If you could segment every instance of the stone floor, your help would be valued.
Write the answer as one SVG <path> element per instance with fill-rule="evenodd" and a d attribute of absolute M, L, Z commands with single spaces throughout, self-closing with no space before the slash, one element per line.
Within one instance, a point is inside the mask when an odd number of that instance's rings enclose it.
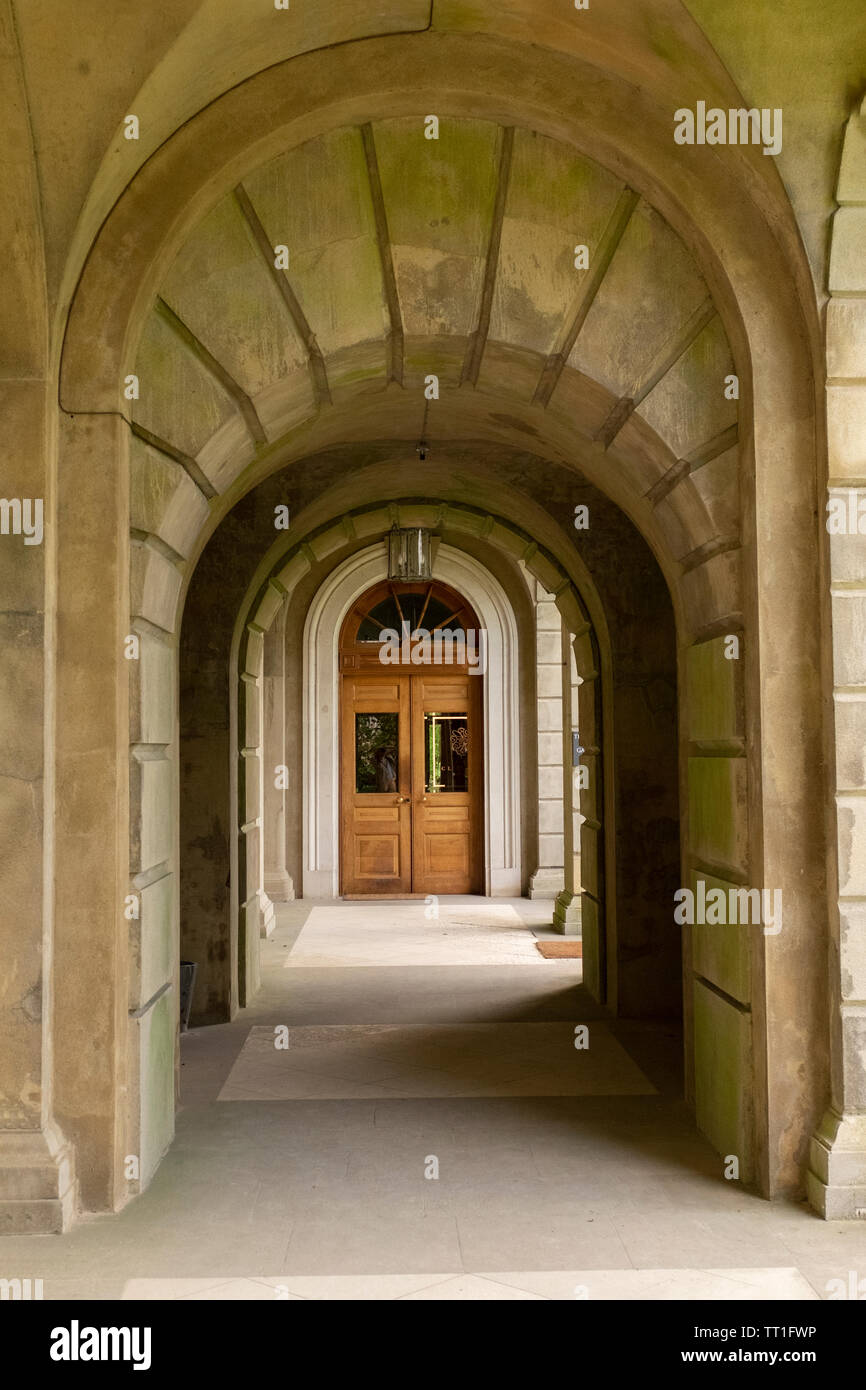
<path fill-rule="evenodd" d="M 815 1299 L 866 1280 L 866 1227 L 858 1223 L 824 1223 L 802 1205 L 764 1203 L 723 1178 L 723 1162 L 696 1132 L 680 1096 L 679 1039 L 666 1027 L 612 1023 L 581 989 L 579 960 L 542 960 L 533 937 L 549 935 L 545 902 L 442 899 L 439 918 L 424 916 L 424 904 L 291 904 L 278 907 L 278 930 L 263 944 L 263 987 L 254 1004 L 232 1024 L 193 1031 L 182 1039 L 182 1097 L 175 1142 L 147 1192 L 116 1216 L 85 1219 L 66 1236 L 0 1239 L 0 1278 L 42 1278 L 45 1299 L 769 1299 Z"/>

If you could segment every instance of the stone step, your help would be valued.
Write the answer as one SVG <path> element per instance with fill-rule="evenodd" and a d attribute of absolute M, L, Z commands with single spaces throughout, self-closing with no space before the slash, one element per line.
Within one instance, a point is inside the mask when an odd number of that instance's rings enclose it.
<path fill-rule="evenodd" d="M 1 1131 L 0 1136 L 0 1233 L 12 1234 L 59 1233 L 71 1225 L 76 1209 L 76 1192 L 71 1149 L 57 1133 L 36 1131 Z"/>
<path fill-rule="evenodd" d="M 71 1219 L 66 1210 L 66 1204 L 58 1198 L 50 1199 L 24 1200 L 8 1200 L 0 1199 L 0 1234 L 7 1235 L 59 1234 L 69 1227 Z"/>

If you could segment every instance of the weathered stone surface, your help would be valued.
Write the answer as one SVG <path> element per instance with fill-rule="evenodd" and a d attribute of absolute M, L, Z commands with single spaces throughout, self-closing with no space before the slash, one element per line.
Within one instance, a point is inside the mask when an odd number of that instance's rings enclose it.
<path fill-rule="evenodd" d="M 146 445 L 138 437 L 131 437 L 130 443 L 130 525 L 134 530 L 156 535 L 170 547 L 184 557 L 189 555 L 208 514 L 207 500 L 189 476 L 178 463 Z"/>
<path fill-rule="evenodd" d="M 254 244 L 235 198 L 231 195 L 206 216 L 183 246 L 162 286 L 162 296 L 176 314 L 252 399 L 306 363 L 306 351 L 258 248 Z M 300 205 L 291 198 L 291 182 L 282 184 L 282 205 L 288 217 Z M 274 237 L 273 244 L 288 243 L 291 256 L 300 249 L 287 228 Z M 251 186 L 245 190 L 257 202 Z"/>
<path fill-rule="evenodd" d="M 863 695 L 837 695 L 835 701 L 836 757 L 836 775 L 837 785 L 840 790 L 861 790 L 866 788 L 866 691 Z"/>
<path fill-rule="evenodd" d="M 726 640 L 724 636 L 691 646 L 686 653 L 687 690 L 689 719 L 689 736 L 691 740 L 726 740 L 744 736 L 744 709 L 741 659 L 729 659 L 725 656 Z"/>
<path fill-rule="evenodd" d="M 708 462 L 692 468 L 688 480 L 703 502 L 719 535 L 734 536 L 740 531 L 740 454 L 738 446 L 734 446 Z"/>
<path fill-rule="evenodd" d="M 834 636 L 834 678 L 837 686 L 866 686 L 866 592 L 850 591 L 837 592 L 833 595 L 832 604 Z"/>
<path fill-rule="evenodd" d="M 608 171 L 559 144 L 530 130 L 516 130 L 502 233 L 500 268 L 495 287 L 491 321 L 491 336 L 495 339 L 516 341 L 542 355 L 554 351 L 563 321 L 563 306 L 576 304 L 588 271 L 575 268 L 575 245 L 586 245 L 591 265 L 622 186 Z"/>
<path fill-rule="evenodd" d="M 713 864 L 727 865 L 739 869 L 744 868 L 747 852 L 746 782 L 747 775 L 745 759 L 736 757 L 689 757 L 689 816 L 692 852 Z"/>
<path fill-rule="evenodd" d="M 142 618 L 169 633 L 174 631 L 177 618 L 183 576 L 175 563 L 150 545 L 133 540 L 130 557 L 130 603 L 132 616 Z"/>
<path fill-rule="evenodd" d="M 839 842 L 839 891 L 842 896 L 866 896 L 866 799 L 859 796 L 836 795 Z"/>
<path fill-rule="evenodd" d="M 643 378 L 671 340 L 672 324 L 681 327 L 707 296 L 707 289 L 691 258 L 662 218 L 643 201 L 633 214 L 608 273 L 570 357 L 569 364 L 602 384 L 617 397 L 632 397 Z M 643 283 L 642 310 L 639 318 L 632 313 L 635 284 Z"/>
<path fill-rule="evenodd" d="M 734 365 L 724 328 L 718 317 L 714 317 L 689 346 L 638 408 L 642 417 L 666 442 L 678 457 L 684 458 L 737 422 L 737 401 L 726 398 L 726 377 L 734 373 Z"/>
<path fill-rule="evenodd" d="M 178 1007 L 177 994 L 171 987 L 138 1018 L 130 1018 L 130 1046 L 136 1056 L 138 1087 L 134 1102 L 139 1123 L 136 1128 L 139 1147 L 140 1188 L 147 1186 L 174 1135 L 175 1088 L 173 1059 Z"/>
<path fill-rule="evenodd" d="M 5 960 L 16 964 L 5 971 L 0 989 L 0 1054 L 4 1059 L 0 1092 L 0 1130 L 38 1127 L 40 1120 L 42 1077 L 42 957 L 40 936 L 22 934 L 21 905 L 27 904 L 29 912 L 38 912 L 41 905 L 42 891 L 39 869 L 42 822 L 42 783 L 6 776 L 0 778 L 0 818 L 4 826 L 16 826 L 15 853 L 5 852 L 0 860 L 0 949 Z"/>
<path fill-rule="evenodd" d="M 131 759 L 130 780 L 130 859 L 132 873 L 147 871 L 167 861 L 172 853 L 172 799 L 173 793 L 172 766 L 166 757 L 137 754 Z"/>
<path fill-rule="evenodd" d="M 176 704 L 173 675 L 176 659 L 174 649 L 163 639 L 147 630 L 135 632 L 139 641 L 139 660 L 129 662 L 130 692 L 130 743 L 169 745 L 175 735 Z"/>
<path fill-rule="evenodd" d="M 751 1025 L 750 1015 L 727 1003 L 699 981 L 694 982 L 694 1001 L 696 1108 L 698 1123 L 723 1159 L 731 1155 L 738 1158 L 740 1179 L 750 1181 L 748 1129 L 749 1120 Z"/>
<path fill-rule="evenodd" d="M 832 293 L 859 293 L 866 290 L 866 208 L 856 207 L 842 207 L 836 213 L 833 220 L 833 233 L 829 272 L 829 287 Z"/>
<path fill-rule="evenodd" d="M 827 373 L 830 378 L 866 379 L 866 300 L 856 298 L 834 297 L 828 302 L 826 325 L 827 357 Z"/>
<path fill-rule="evenodd" d="M 139 917 L 129 920 L 127 925 L 130 947 L 130 1010 L 141 1009 L 174 974 L 178 945 L 176 934 L 175 910 L 176 880 L 174 873 L 166 872 L 163 876 L 139 890 Z"/>
<path fill-rule="evenodd" d="M 861 105 L 861 110 L 850 117 L 845 131 L 836 197 L 839 203 L 866 203 L 866 119 Z"/>
<path fill-rule="evenodd" d="M 146 324 L 133 370 L 139 379 L 139 398 L 130 402 L 130 408 L 136 421 L 152 433 L 193 457 L 230 417 L 234 408 L 230 397 L 174 333 L 159 315 L 153 314 Z"/>
<path fill-rule="evenodd" d="M 753 935 L 762 931 L 762 923 L 754 924 L 754 910 L 749 905 L 747 921 L 730 921 L 730 892 L 739 886 L 704 873 L 692 872 L 688 887 L 697 895 L 697 882 L 699 878 L 705 883 L 705 893 L 718 889 L 725 894 L 726 906 L 722 921 L 717 924 L 697 923 L 690 928 L 692 936 L 692 967 L 694 971 L 740 1004 L 748 1005 L 750 1001 L 751 981 L 751 943 Z"/>
<path fill-rule="evenodd" d="M 866 386 L 857 384 L 842 386 L 827 386 L 827 401 L 829 460 L 831 481 L 841 482 L 862 480 L 866 474 Z"/>

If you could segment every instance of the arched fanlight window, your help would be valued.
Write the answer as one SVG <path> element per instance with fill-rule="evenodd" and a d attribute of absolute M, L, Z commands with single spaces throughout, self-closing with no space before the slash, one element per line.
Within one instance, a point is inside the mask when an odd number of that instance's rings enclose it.
<path fill-rule="evenodd" d="M 381 641 L 380 634 L 383 630 L 392 629 L 400 632 L 402 623 L 408 623 L 410 633 L 422 628 L 428 631 L 438 629 L 458 632 L 465 630 L 452 606 L 439 597 L 409 592 L 401 595 L 391 594 L 373 607 L 361 621 L 355 640 L 364 643 Z"/>
<path fill-rule="evenodd" d="M 447 632 L 457 634 L 478 628 L 478 621 L 472 608 L 455 590 L 435 581 L 421 581 L 406 583 L 382 581 L 359 598 L 346 617 L 341 634 L 340 647 L 343 668 L 355 666 L 366 658 L 377 660 L 383 633 L 403 634 L 407 624 L 409 635 L 421 630 L 428 633 Z"/>

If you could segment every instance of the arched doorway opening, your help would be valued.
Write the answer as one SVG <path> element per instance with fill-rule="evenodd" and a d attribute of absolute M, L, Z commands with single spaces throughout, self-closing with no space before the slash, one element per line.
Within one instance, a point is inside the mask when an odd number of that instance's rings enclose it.
<path fill-rule="evenodd" d="M 519 717 L 521 665 L 530 645 L 528 597 L 525 590 L 483 545 L 472 555 L 463 546 L 458 532 L 434 534 L 433 578 L 467 600 L 485 636 L 485 674 L 475 678 L 483 693 L 483 803 L 482 892 L 494 896 L 519 896 L 525 887 L 526 867 L 532 858 L 533 825 L 528 824 L 521 796 L 530 768 L 532 739 Z M 336 897 L 340 891 L 340 636 L 345 618 L 361 595 L 388 576 L 387 547 L 371 530 L 364 545 L 323 573 L 318 586 L 310 574 L 308 604 L 288 626 L 286 669 L 303 673 L 303 691 L 298 683 L 287 696 L 293 719 L 303 730 L 302 740 L 293 741 L 285 756 L 303 765 L 303 777 L 288 815 L 302 829 L 290 854 L 294 887 L 306 897 Z M 407 510 L 405 520 L 435 522 L 436 510 Z M 352 529 L 364 531 L 375 523 L 355 518 Z"/>
<path fill-rule="evenodd" d="M 549 910 L 560 932 L 577 916 L 583 938 L 584 979 L 591 995 L 621 1017 L 679 1017 L 681 940 L 666 909 L 678 882 L 676 651 L 673 617 L 664 582 L 649 552 L 617 509 L 586 488 L 596 524 L 579 557 L 565 532 L 550 524 L 574 490 L 568 474 L 523 457 L 519 467 L 526 486 L 536 471 L 548 498 L 548 513 L 497 477 L 498 515 L 459 502 L 398 498 L 389 464 L 358 476 L 342 449 L 333 455 L 352 476 L 359 497 L 380 496 L 309 530 L 306 511 L 293 509 L 293 530 L 263 552 L 275 499 L 299 484 L 316 489 L 315 465 L 270 481 L 238 507 L 234 522 L 212 538 L 189 592 L 181 654 L 181 691 L 198 694 L 182 713 L 182 761 L 193 775 L 181 784 L 181 857 L 185 954 L 197 949 L 226 1017 L 257 988 L 259 939 L 268 924 L 269 905 L 268 819 L 288 826 L 287 867 L 293 898 L 332 899 L 340 894 L 340 633 L 362 596 L 386 581 L 388 525 L 427 526 L 438 542 L 432 575 L 469 603 L 488 636 L 484 700 L 485 894 L 520 899 L 534 878 L 542 844 L 558 827 L 543 818 L 561 797 L 560 828 L 574 833 L 563 859 L 572 879 Z M 214 728 L 209 684 L 218 612 L 221 616 L 219 644 L 237 675 L 234 730 Z M 270 668 L 285 671 L 284 744 L 268 742 L 268 652 L 274 643 L 285 655 Z M 210 771 L 228 741 L 238 751 L 236 790 L 216 800 Z M 237 845 L 231 924 L 217 901 L 226 881 L 228 845 Z M 297 770 L 279 803 L 260 796 L 282 764 Z M 541 628 L 530 597 L 540 585 L 555 598 Z M 226 853 L 212 855 L 214 812 L 225 837 Z M 254 570 L 243 597 L 238 589 L 241 557 Z M 245 988 L 234 991 L 231 962 L 236 960 Z M 580 769 L 573 767 L 575 731 L 579 732 Z M 545 535 L 549 547 L 542 550 L 532 536 Z M 448 463 L 438 461 L 448 491 Z"/>
<path fill-rule="evenodd" d="M 479 893 L 484 885 L 482 732 L 485 635 L 471 606 L 455 590 L 432 580 L 413 583 L 380 582 L 357 600 L 344 621 L 340 641 L 341 894 L 346 897 Z"/>

